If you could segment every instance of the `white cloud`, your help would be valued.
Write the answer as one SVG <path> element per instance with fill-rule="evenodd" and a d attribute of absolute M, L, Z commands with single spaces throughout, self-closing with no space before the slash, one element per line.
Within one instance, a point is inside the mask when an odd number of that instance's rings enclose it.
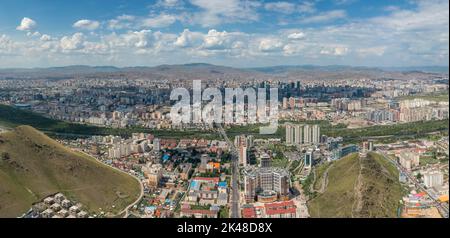
<path fill-rule="evenodd" d="M 441 29 L 446 26 L 448 30 L 449 20 L 449 4 L 448 0 L 438 0 L 436 1 L 431 0 L 427 1 L 418 1 L 418 10 L 399 10 L 393 11 L 387 18 L 386 16 L 376 17 L 370 20 L 372 23 L 393 29 L 401 31 L 426 30 Z"/>
<path fill-rule="evenodd" d="M 129 47 L 144 48 L 150 46 L 151 42 L 151 35 L 152 31 L 150 30 L 143 30 L 139 31 L 129 32 L 120 36 L 122 38 L 124 43 Z"/>
<path fill-rule="evenodd" d="M 175 46 L 180 47 L 193 47 L 193 46 L 201 44 L 203 41 L 203 35 L 200 33 L 196 32 L 192 32 L 188 29 L 185 29 L 176 40 L 174 43 Z"/>
<path fill-rule="evenodd" d="M 331 10 L 333 11 L 324 12 L 317 15 L 311 16 L 312 17 L 303 18 L 300 22 L 304 24 L 322 23 L 329 22 L 331 21 L 340 19 L 348 17 L 347 16 L 346 11 L 342 10 Z"/>
<path fill-rule="evenodd" d="M 76 33 L 71 36 L 65 36 L 61 38 L 60 42 L 60 46 L 63 52 L 68 52 L 70 51 L 82 49 L 85 38 L 85 36 L 81 33 Z"/>
<path fill-rule="evenodd" d="M 78 21 L 73 24 L 73 27 L 82 30 L 86 30 L 93 31 L 99 28 L 100 24 L 98 21 L 89 20 L 85 19 L 83 19 Z"/>
<path fill-rule="evenodd" d="M 160 15 L 145 19 L 142 22 L 142 26 L 146 27 L 155 28 L 162 28 L 167 27 L 173 24 L 177 21 L 177 17 L 173 15 L 167 14 L 160 14 Z"/>
<path fill-rule="evenodd" d="M 170 7 L 175 7 L 180 6 L 184 3 L 180 0 L 158 0 L 157 4 L 156 4 L 157 6 Z"/>
<path fill-rule="evenodd" d="M 264 4 L 264 7 L 266 10 L 278 12 L 289 14 L 293 13 L 295 10 L 296 6 L 294 3 L 288 2 L 272 2 Z"/>
<path fill-rule="evenodd" d="M 27 32 L 27 36 L 30 37 L 40 37 L 41 35 L 41 33 L 36 31 L 37 32 Z"/>
<path fill-rule="evenodd" d="M 136 18 L 135 16 L 129 15 L 121 15 L 113 19 L 109 20 L 107 25 L 109 30 L 110 29 L 113 30 L 117 30 L 131 28 Z"/>
<path fill-rule="evenodd" d="M 15 45 L 13 41 L 7 36 L 3 34 L 4 35 L 0 35 L 0 56 L 3 54 L 10 54 L 10 53 L 14 52 Z"/>
<path fill-rule="evenodd" d="M 315 12 L 315 4 L 312 2 L 305 1 L 298 4 L 296 3 L 284 1 L 280 1 L 278 2 L 270 2 L 265 4 L 264 7 L 267 11 L 272 11 L 280 13 L 288 14 L 297 13 L 311 13 Z"/>
<path fill-rule="evenodd" d="M 266 15 L 258 16 L 256 10 L 261 9 L 264 5 L 255 6 L 253 1 L 230 1 L 217 2 L 218 6 L 198 7 L 195 12 L 184 14 L 171 9 L 149 17 L 123 15 L 114 18 L 116 24 L 106 21 L 108 29 L 130 29 L 123 33 L 105 33 L 100 31 L 95 34 L 76 33 L 58 38 L 44 34 L 39 37 L 35 30 L 29 27 L 25 30 L 31 37 L 14 40 L 8 36 L 0 34 L 0 66 L 18 64 L 27 61 L 39 64 L 39 59 L 50 64 L 93 62 L 97 64 L 133 64 L 180 63 L 197 60 L 214 63 L 220 62 L 224 64 L 240 65 L 247 63 L 254 65 L 265 64 L 348 64 L 384 66 L 389 65 L 397 66 L 420 65 L 448 65 L 449 46 L 448 21 L 448 1 L 436 0 L 412 2 L 416 7 L 406 9 L 394 8 L 380 16 L 366 19 L 362 18 L 354 19 L 348 18 L 340 24 L 333 24 L 331 19 L 346 16 L 345 11 L 340 14 L 325 12 L 314 14 L 300 14 L 299 18 L 306 22 L 317 23 L 329 22 L 330 24 L 312 27 L 290 28 L 286 26 L 279 30 L 257 31 L 250 33 L 234 31 L 224 31 L 222 27 L 215 27 L 202 30 L 185 30 L 176 34 L 167 30 L 155 31 L 151 28 L 168 24 L 172 21 L 156 21 L 162 15 L 171 15 L 184 24 L 197 24 L 208 25 L 202 21 L 211 20 L 210 25 L 250 21 Z M 152 19 L 150 26 L 144 28 L 141 22 L 146 19 Z M 183 21 L 187 15 L 192 22 Z M 218 9 L 224 6 L 232 6 L 228 9 Z M 200 4 L 204 0 L 193 0 Z M 241 11 L 246 14 L 237 16 Z M 68 61 L 57 61 L 62 58 Z"/>
<path fill-rule="evenodd" d="M 262 52 L 271 52 L 278 51 L 283 48 L 283 43 L 280 39 L 276 38 L 264 38 L 260 40 L 258 49 Z"/>
<path fill-rule="evenodd" d="M 226 31 L 222 32 L 218 32 L 217 30 L 213 29 L 208 32 L 208 33 L 204 38 L 204 48 L 209 49 L 222 49 L 228 44 L 230 39 L 229 35 Z"/>
<path fill-rule="evenodd" d="M 334 47 L 329 47 L 325 48 L 320 51 L 320 54 L 326 55 L 341 56 L 346 55 L 348 53 L 349 49 L 346 47 L 341 46 L 338 46 Z"/>
<path fill-rule="evenodd" d="M 316 11 L 315 4 L 312 2 L 302 2 L 302 3 L 298 5 L 298 11 L 302 13 L 314 13 Z"/>
<path fill-rule="evenodd" d="M 287 38 L 289 39 L 296 40 L 304 39 L 305 37 L 305 33 L 301 32 L 295 32 L 290 34 L 289 34 Z"/>
<path fill-rule="evenodd" d="M 225 1 L 221 0 L 190 0 L 191 4 L 201 9 L 201 11 L 194 13 L 192 17 L 192 21 L 205 27 L 214 26 L 219 25 L 223 23 L 238 22 L 256 21 L 260 18 L 256 10 L 256 9 L 261 6 L 261 3 L 251 0 L 229 0 Z"/>
<path fill-rule="evenodd" d="M 16 27 L 17 30 L 22 31 L 30 31 L 36 28 L 37 24 L 35 21 L 27 17 L 24 17 L 21 22 L 19 26 Z"/>
<path fill-rule="evenodd" d="M 52 39 L 51 36 L 47 35 L 48 34 L 43 34 L 40 38 L 41 41 L 50 41 Z"/>

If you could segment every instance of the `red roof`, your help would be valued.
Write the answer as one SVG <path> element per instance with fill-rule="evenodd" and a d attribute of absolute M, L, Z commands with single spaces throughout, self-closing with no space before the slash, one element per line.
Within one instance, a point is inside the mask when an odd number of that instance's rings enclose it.
<path fill-rule="evenodd" d="M 267 216 L 268 215 L 285 214 L 289 214 L 296 213 L 296 206 L 293 201 L 284 201 L 286 202 L 281 202 L 271 203 L 265 204 L 265 208 Z"/>
<path fill-rule="evenodd" d="M 218 183 L 220 179 L 219 177 L 195 177 L 193 180 L 209 181 L 215 182 Z"/>
<path fill-rule="evenodd" d="M 249 207 L 247 208 L 243 208 L 242 210 L 242 214 L 243 218 L 256 218 L 256 209 L 253 207 Z"/>
<path fill-rule="evenodd" d="M 182 213 L 187 214 L 195 214 L 210 215 L 214 215 L 218 213 L 216 211 L 208 210 L 204 210 L 196 209 L 198 210 L 185 209 L 181 209 Z"/>

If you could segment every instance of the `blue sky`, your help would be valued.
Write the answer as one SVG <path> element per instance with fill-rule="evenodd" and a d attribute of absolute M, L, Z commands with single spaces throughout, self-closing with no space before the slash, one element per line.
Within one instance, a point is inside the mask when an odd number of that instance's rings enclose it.
<path fill-rule="evenodd" d="M 329 65 L 334 64 L 368 66 L 391 66 L 448 65 L 449 21 L 448 0 L 365 1 L 361 0 L 299 0 L 295 1 L 217 0 L 160 0 L 154 1 L 132 0 L 63 1 L 53 0 L 1 0 L 0 5 L 0 67 L 44 67 L 77 64 L 125 66 L 171 64 L 202 62 L 224 65 L 244 67 L 303 64 Z"/>

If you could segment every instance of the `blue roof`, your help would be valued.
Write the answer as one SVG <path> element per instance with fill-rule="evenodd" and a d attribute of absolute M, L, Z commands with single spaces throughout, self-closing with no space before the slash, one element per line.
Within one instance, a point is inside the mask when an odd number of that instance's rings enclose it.
<path fill-rule="evenodd" d="M 198 190 L 200 185 L 198 181 L 194 180 L 192 180 L 191 183 L 191 189 L 196 190 Z"/>
<path fill-rule="evenodd" d="M 156 207 L 154 206 L 148 206 L 144 208 L 146 209 L 144 210 L 152 211 L 156 210 Z"/>
<path fill-rule="evenodd" d="M 227 187 L 227 182 L 219 182 L 218 185 L 220 187 Z"/>
<path fill-rule="evenodd" d="M 165 154 L 162 159 L 163 159 L 164 162 L 170 159 L 170 155 L 166 154 Z"/>

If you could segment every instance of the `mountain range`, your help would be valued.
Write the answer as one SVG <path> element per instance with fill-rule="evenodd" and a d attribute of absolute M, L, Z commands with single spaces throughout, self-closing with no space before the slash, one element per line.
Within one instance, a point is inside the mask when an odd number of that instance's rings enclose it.
<path fill-rule="evenodd" d="M 430 66 L 408 67 L 358 67 L 339 65 L 320 66 L 310 65 L 291 65 L 251 68 L 237 68 L 201 63 L 194 63 L 192 64 L 170 65 L 162 65 L 151 67 L 142 66 L 121 68 L 112 66 L 96 66 L 76 65 L 60 67 L 40 68 L 20 68 L 0 69 L 0 79 L 29 78 L 37 77 L 50 78 L 61 78 L 77 76 L 100 75 L 123 75 L 136 74 L 140 76 L 167 77 L 183 75 L 186 77 L 194 77 L 198 75 L 208 76 L 212 77 L 216 76 L 220 77 L 225 76 L 234 77 L 270 77 L 284 75 L 288 75 L 294 73 L 309 73 L 313 72 L 324 73 L 357 73 L 374 74 L 395 72 L 400 73 L 431 73 L 448 74 L 449 70 L 449 66 Z"/>

